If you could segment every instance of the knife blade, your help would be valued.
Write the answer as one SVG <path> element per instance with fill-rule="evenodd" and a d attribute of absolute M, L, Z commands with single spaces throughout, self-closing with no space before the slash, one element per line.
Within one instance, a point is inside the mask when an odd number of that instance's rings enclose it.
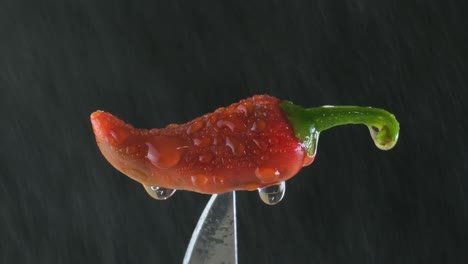
<path fill-rule="evenodd" d="M 220 194 L 213 194 L 200 217 L 189 244 L 183 262 L 185 264 L 199 264 L 203 263 L 216 264 L 220 263 L 227 264 L 237 264 L 237 239 L 236 216 L 236 209 L 235 192 Z"/>

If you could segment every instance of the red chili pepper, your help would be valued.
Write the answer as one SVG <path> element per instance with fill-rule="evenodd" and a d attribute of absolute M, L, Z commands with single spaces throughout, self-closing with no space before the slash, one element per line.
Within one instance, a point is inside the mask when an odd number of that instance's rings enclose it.
<path fill-rule="evenodd" d="M 254 190 L 282 183 L 297 174 L 302 167 L 311 164 L 315 158 L 319 133 L 334 126 L 351 123 L 367 124 L 377 146 L 383 149 L 389 149 L 395 145 L 398 138 L 399 125 L 393 115 L 380 109 L 350 106 L 336 107 L 323 107 L 306 109 L 283 100 L 265 95 L 251 97 L 181 125 L 173 124 L 161 129 L 137 129 L 108 113 L 100 111 L 92 113 L 91 120 L 98 145 L 102 153 L 113 166 L 124 174 L 150 188 L 160 187 L 164 191 L 175 189 L 192 191 L 209 194 L 226 192 L 236 190 Z"/>

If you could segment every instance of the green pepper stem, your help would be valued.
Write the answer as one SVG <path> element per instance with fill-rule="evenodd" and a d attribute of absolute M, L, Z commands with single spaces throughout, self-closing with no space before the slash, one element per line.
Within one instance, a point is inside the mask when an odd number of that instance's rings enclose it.
<path fill-rule="evenodd" d="M 394 147 L 398 140 L 399 130 L 399 124 L 394 115 L 382 109 L 368 107 L 352 106 L 327 106 L 312 108 L 306 108 L 296 105 L 289 101 L 283 101 L 280 105 L 293 127 L 296 137 L 300 139 L 304 145 L 308 150 L 309 155 L 314 155 L 317 147 L 318 136 L 322 132 L 333 127 L 348 124 L 362 124 L 368 127 L 372 138 L 375 144 L 379 149 L 388 150 Z"/>

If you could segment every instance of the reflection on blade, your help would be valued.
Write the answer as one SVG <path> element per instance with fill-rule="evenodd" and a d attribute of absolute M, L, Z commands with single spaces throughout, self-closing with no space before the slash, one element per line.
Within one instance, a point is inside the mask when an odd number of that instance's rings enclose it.
<path fill-rule="evenodd" d="M 218 195 L 213 195 L 206 206 L 202 214 L 194 231 L 183 261 L 184 264 L 214 263 L 237 264 L 237 241 L 235 192 L 231 192 Z"/>

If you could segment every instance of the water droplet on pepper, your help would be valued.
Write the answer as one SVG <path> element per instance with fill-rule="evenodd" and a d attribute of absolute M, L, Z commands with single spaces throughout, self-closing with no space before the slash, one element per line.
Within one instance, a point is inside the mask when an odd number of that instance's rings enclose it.
<path fill-rule="evenodd" d="M 205 153 L 207 154 L 203 154 L 199 156 L 199 161 L 203 163 L 208 163 L 213 160 L 213 155 L 210 153 Z"/>
<path fill-rule="evenodd" d="M 302 144 L 302 145 L 307 151 L 306 152 L 306 156 L 313 157 L 315 158 L 317 152 L 318 142 L 320 134 L 321 133 L 317 131 L 314 129 L 316 128 L 312 129 L 310 133 L 311 135 L 306 137 L 306 139 Z"/>
<path fill-rule="evenodd" d="M 228 146 L 231 150 L 233 154 L 237 156 L 242 156 L 244 153 L 245 155 L 245 146 L 238 140 L 232 137 L 226 137 L 226 146 Z"/>
<path fill-rule="evenodd" d="M 176 128 L 180 126 L 179 124 L 172 123 L 168 125 L 167 124 L 166 128 L 171 129 L 172 129 Z"/>
<path fill-rule="evenodd" d="M 208 177 L 204 175 L 200 174 L 201 175 L 197 175 L 191 176 L 191 178 L 193 185 L 198 186 L 198 187 L 206 185 L 208 182 Z"/>
<path fill-rule="evenodd" d="M 154 136 L 149 139 L 146 143 L 148 149 L 146 157 L 154 166 L 161 168 L 170 168 L 178 164 L 184 152 L 186 147 L 182 140 L 176 137 L 160 136 Z"/>
<path fill-rule="evenodd" d="M 201 138 L 197 138 L 193 140 L 194 145 L 198 147 L 206 147 L 210 145 L 211 143 L 211 139 L 207 137 L 203 137 Z"/>
<path fill-rule="evenodd" d="M 223 185 L 225 183 L 225 179 L 223 177 L 219 176 L 213 176 L 213 183 L 215 183 L 217 185 Z"/>
<path fill-rule="evenodd" d="M 254 139 L 252 140 L 261 151 L 265 151 L 268 147 L 268 143 L 265 142 L 257 139 Z"/>
<path fill-rule="evenodd" d="M 262 188 L 258 188 L 258 192 L 261 199 L 265 204 L 270 205 L 274 205 L 280 202 L 283 198 L 285 194 L 286 188 L 285 181 L 281 182 L 281 183 L 267 187 Z"/>
<path fill-rule="evenodd" d="M 255 171 L 255 176 L 263 182 L 272 182 L 278 179 L 281 175 L 281 174 L 278 169 L 269 167 L 257 167 Z"/>
<path fill-rule="evenodd" d="M 248 116 L 248 111 L 246 107 L 247 106 L 240 104 L 242 105 L 238 105 L 236 109 L 238 112 L 242 113 L 246 116 Z"/>
<path fill-rule="evenodd" d="M 383 150 L 387 150 L 391 149 L 396 145 L 398 138 L 398 134 L 397 134 L 395 139 L 383 137 L 382 139 L 382 135 L 388 134 L 388 132 L 389 128 L 384 126 L 384 127 L 379 128 L 375 126 L 368 126 L 370 134 L 374 142 L 374 143 L 379 149 Z"/>
<path fill-rule="evenodd" d="M 270 138 L 268 141 L 269 143 L 273 145 L 278 143 L 279 142 L 277 138 Z"/>
<path fill-rule="evenodd" d="M 171 189 L 154 186 L 147 186 L 143 185 L 143 186 L 145 190 L 149 195 L 155 199 L 160 200 L 165 200 L 171 197 L 176 191 L 175 189 Z"/>
<path fill-rule="evenodd" d="M 223 140 L 223 138 L 222 137 L 218 135 L 214 135 L 213 138 L 213 145 L 217 145 L 222 144 Z"/>
<path fill-rule="evenodd" d="M 204 125 L 203 124 L 201 121 L 196 121 L 194 122 L 193 122 L 187 130 L 186 132 L 189 136 L 190 135 L 199 131 L 202 129 Z"/>
<path fill-rule="evenodd" d="M 137 147 L 132 145 L 128 146 L 125 148 L 125 150 L 126 154 L 130 154 L 129 155 L 133 154 L 137 151 Z"/>
<path fill-rule="evenodd" d="M 127 130 L 121 129 L 114 129 L 109 131 L 110 134 L 117 144 L 121 144 L 125 143 L 125 141 L 128 137 L 129 136 L 129 132 Z"/>
<path fill-rule="evenodd" d="M 225 126 L 226 127 L 230 129 L 232 131 L 234 131 L 235 127 L 235 124 L 229 121 L 225 120 L 221 120 L 217 122 L 217 126 L 221 128 Z"/>
<path fill-rule="evenodd" d="M 261 119 L 257 119 L 253 124 L 250 130 L 256 132 L 261 132 L 265 129 L 266 125 L 266 122 L 265 121 Z"/>

